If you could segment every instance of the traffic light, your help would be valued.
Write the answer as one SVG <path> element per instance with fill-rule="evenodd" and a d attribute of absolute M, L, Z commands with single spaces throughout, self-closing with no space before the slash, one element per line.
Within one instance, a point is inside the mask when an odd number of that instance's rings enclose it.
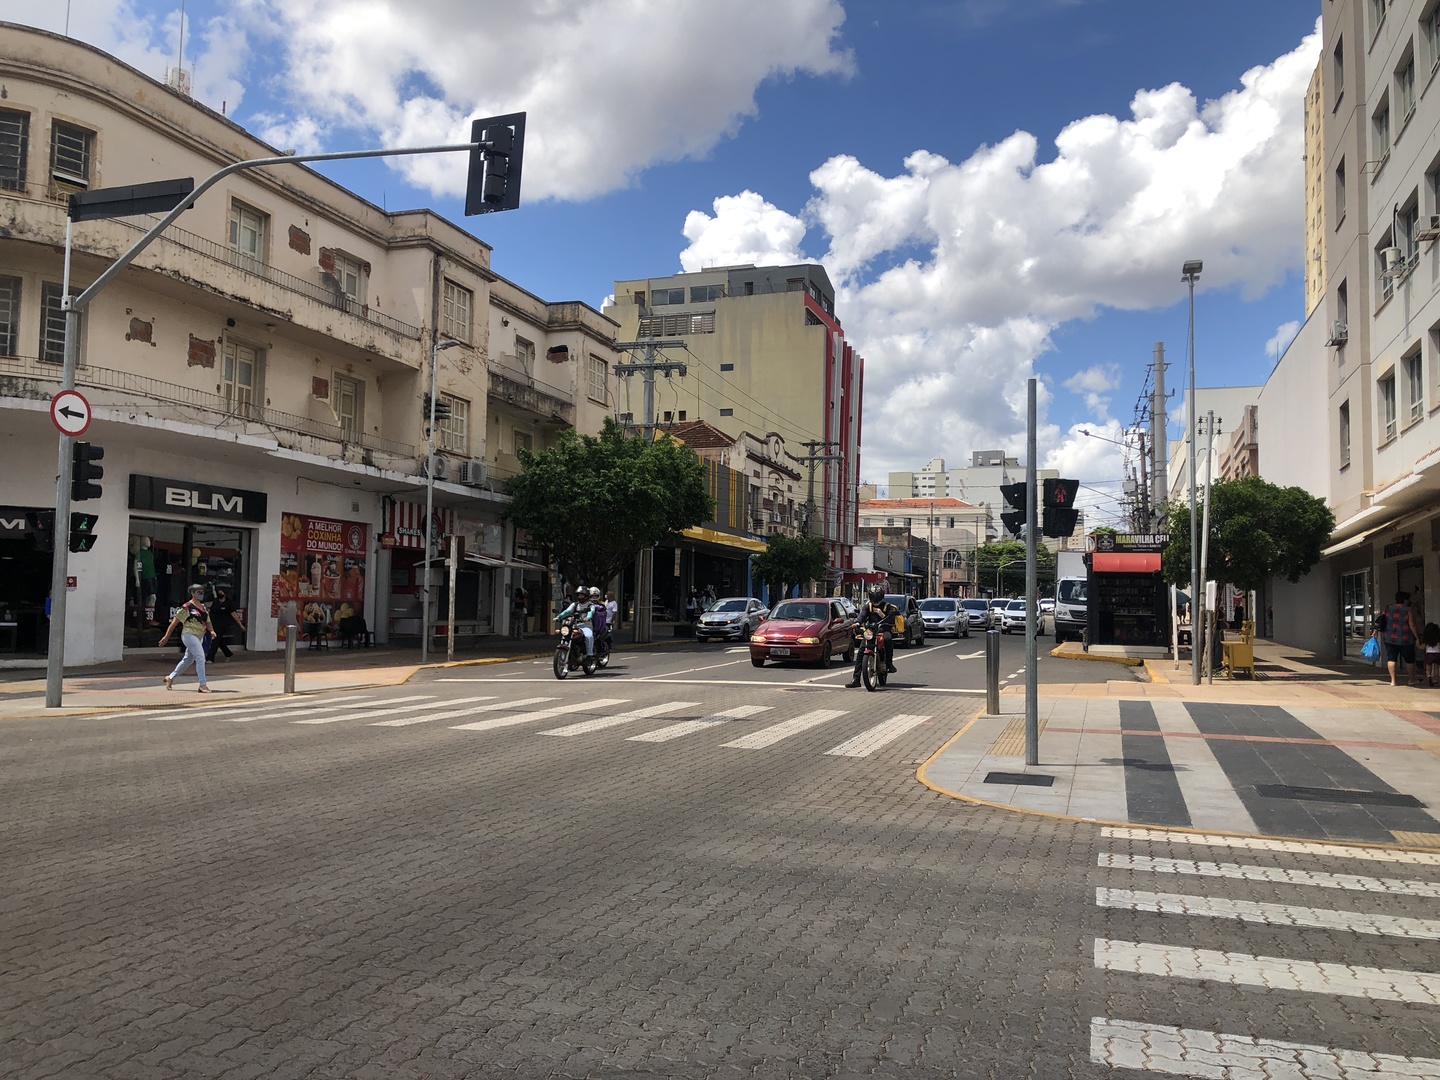
<path fill-rule="evenodd" d="M 1007 504 L 1013 508 L 1013 512 L 1001 514 L 1002 524 L 1007 531 L 1017 537 L 1022 535 L 1026 521 L 1027 513 L 1026 500 L 1027 486 L 1024 482 L 1000 486 L 1000 490 Z"/>
<path fill-rule="evenodd" d="M 526 113 L 522 112 L 475 120 L 472 125 L 471 142 L 479 145 L 471 151 L 464 213 L 468 216 L 517 208 L 519 204 Z"/>
<path fill-rule="evenodd" d="M 1078 512 L 1073 505 L 1078 488 L 1078 480 L 1049 478 L 1044 481 L 1042 524 L 1042 535 L 1049 537 L 1068 537 L 1073 535 L 1078 521 Z"/>
<path fill-rule="evenodd" d="M 437 423 L 451 418 L 451 405 L 442 397 L 434 401 L 433 408 L 433 417 Z M 425 420 L 429 422 L 431 416 L 432 402 L 430 393 L 426 393 L 423 400 Z"/>
<path fill-rule="evenodd" d="M 44 553 L 53 552 L 54 542 L 54 525 L 55 513 L 52 509 L 26 512 L 26 532 L 30 536 L 34 550 Z"/>
<path fill-rule="evenodd" d="M 71 496 L 72 501 L 82 501 L 101 498 L 102 490 L 98 482 L 104 476 L 104 470 L 97 462 L 104 458 L 104 449 L 100 446 L 84 442 L 76 442 L 73 446 L 72 456 L 73 464 Z"/>
<path fill-rule="evenodd" d="M 94 527 L 98 519 L 98 515 L 76 512 L 72 512 L 70 523 L 69 550 L 73 552 L 84 552 L 89 550 L 94 546 L 95 538 Z"/>

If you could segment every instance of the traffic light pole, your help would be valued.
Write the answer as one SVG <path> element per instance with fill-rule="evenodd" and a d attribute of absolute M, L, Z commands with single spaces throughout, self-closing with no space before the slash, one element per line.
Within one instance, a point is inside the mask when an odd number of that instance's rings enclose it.
<path fill-rule="evenodd" d="M 204 193 L 233 173 L 255 168 L 312 162 L 483 150 L 486 144 L 472 142 L 452 145 L 276 156 L 241 161 L 225 166 L 200 183 L 73 300 L 69 290 L 74 215 L 67 216 L 61 305 L 65 318 L 64 360 L 61 388 L 74 389 L 78 355 L 80 315 L 98 293 L 116 278 L 146 248 Z M 72 437 L 61 433 L 59 440 L 53 554 L 45 706 L 58 709 L 62 703 L 68 569 L 68 543 L 57 542 L 62 532 L 68 538 L 72 479 Z M 99 216 L 126 216 L 126 211 L 116 210 Z"/>
<path fill-rule="evenodd" d="M 1027 765 L 1038 765 L 1038 685 L 1037 670 L 1038 658 L 1036 627 L 1038 618 L 1037 543 L 1038 528 L 1036 466 L 1037 440 L 1037 380 L 1030 378 L 1027 391 L 1026 540 L 1025 568 L 1026 580 L 1026 665 L 1025 752 Z"/>

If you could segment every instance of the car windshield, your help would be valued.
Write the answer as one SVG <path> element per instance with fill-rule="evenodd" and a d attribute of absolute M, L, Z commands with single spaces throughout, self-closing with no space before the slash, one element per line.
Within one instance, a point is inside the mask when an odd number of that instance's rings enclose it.
<path fill-rule="evenodd" d="M 712 611 L 723 612 L 744 612 L 747 608 L 747 601 L 742 599 L 726 599 L 718 602 L 712 609 Z"/>
<path fill-rule="evenodd" d="M 1026 607 L 1026 602 L 1023 600 L 1011 600 L 1007 606 L 1007 610 L 1012 611 L 1025 611 Z"/>
<path fill-rule="evenodd" d="M 967 609 L 984 611 L 989 605 L 982 599 L 967 599 L 961 601 L 961 605 Z"/>
<path fill-rule="evenodd" d="M 906 604 L 908 597 L 904 595 L 896 594 L 886 594 L 885 601 L 903 610 Z"/>
<path fill-rule="evenodd" d="M 788 601 L 777 605 L 770 615 L 772 619 L 781 621 L 785 620 L 798 621 L 823 621 L 829 618 L 828 605 L 822 602 L 810 602 Z"/>
<path fill-rule="evenodd" d="M 1069 579 L 1060 581 L 1058 587 L 1058 601 L 1073 604 L 1083 604 L 1087 602 L 1087 579 Z"/>
<path fill-rule="evenodd" d="M 957 604 L 955 600 L 947 599 L 927 599 L 919 603 L 919 607 L 921 611 L 941 612 L 955 612 Z"/>

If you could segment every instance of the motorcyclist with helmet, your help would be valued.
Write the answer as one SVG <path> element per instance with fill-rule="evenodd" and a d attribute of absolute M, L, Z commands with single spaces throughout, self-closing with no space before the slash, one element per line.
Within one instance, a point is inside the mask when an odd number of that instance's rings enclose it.
<path fill-rule="evenodd" d="M 604 601 L 600 590 L 596 587 L 589 587 L 588 596 L 591 608 L 591 625 L 598 641 L 610 639 L 611 629 L 609 623 L 609 611 Z"/>
<path fill-rule="evenodd" d="M 884 587 L 877 582 L 868 589 L 867 600 L 858 613 L 856 623 L 858 627 L 870 627 L 882 634 L 884 651 L 883 658 L 887 673 L 894 673 L 898 670 L 893 663 L 893 640 L 896 622 L 900 616 L 899 609 L 886 601 Z M 861 667 L 863 660 L 862 650 L 857 648 L 851 683 L 845 684 L 848 689 L 861 686 Z"/>
<path fill-rule="evenodd" d="M 576 626 L 585 637 L 585 656 L 594 656 L 594 631 L 592 627 L 593 609 L 589 589 L 579 585 L 574 592 L 574 601 L 560 612 L 553 621 L 558 623 L 570 615 L 575 618 Z"/>

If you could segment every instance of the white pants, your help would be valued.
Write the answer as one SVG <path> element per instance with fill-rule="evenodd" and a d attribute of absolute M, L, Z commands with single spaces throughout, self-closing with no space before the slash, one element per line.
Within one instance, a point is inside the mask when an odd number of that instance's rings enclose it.
<path fill-rule="evenodd" d="M 193 662 L 196 668 L 199 686 L 206 686 L 205 659 L 201 636 L 188 633 L 182 633 L 181 638 L 186 651 L 179 661 L 169 677 L 172 681 L 176 678 Z"/>
<path fill-rule="evenodd" d="M 594 636 L 593 629 L 589 626 L 582 626 L 577 627 L 584 636 L 587 656 L 594 656 Z"/>

